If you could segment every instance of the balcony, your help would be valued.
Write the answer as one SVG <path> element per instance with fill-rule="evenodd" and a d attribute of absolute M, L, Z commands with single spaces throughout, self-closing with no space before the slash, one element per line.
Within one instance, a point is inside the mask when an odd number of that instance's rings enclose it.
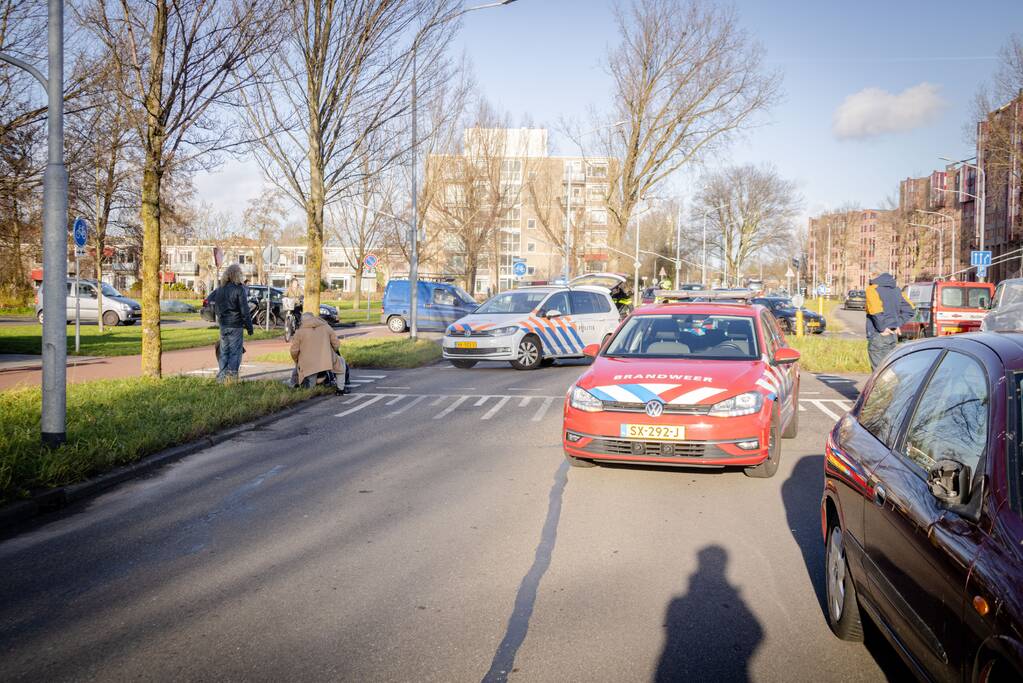
<path fill-rule="evenodd" d="M 198 263 L 190 262 L 188 263 L 182 263 L 174 264 L 170 269 L 178 276 L 197 276 L 199 273 L 199 268 Z"/>

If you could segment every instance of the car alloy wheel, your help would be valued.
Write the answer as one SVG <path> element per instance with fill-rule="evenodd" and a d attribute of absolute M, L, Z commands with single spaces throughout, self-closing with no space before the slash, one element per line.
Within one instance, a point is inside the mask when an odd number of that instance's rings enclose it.
<path fill-rule="evenodd" d="M 826 573 L 827 583 L 827 597 L 829 613 L 833 621 L 837 622 L 841 620 L 843 613 L 845 594 L 846 563 L 841 528 L 837 527 L 832 530 L 828 548 Z"/>
<path fill-rule="evenodd" d="M 516 359 L 511 362 L 512 366 L 520 370 L 531 370 L 537 368 L 541 364 L 542 356 L 538 341 L 535 337 L 527 336 L 520 341 L 517 352 Z"/>
<path fill-rule="evenodd" d="M 825 569 L 825 598 L 829 626 L 837 637 L 844 640 L 855 641 L 863 641 L 863 630 L 855 587 L 849 568 L 846 556 L 843 531 L 839 523 L 834 523 L 829 531 L 826 544 Z"/>
<path fill-rule="evenodd" d="M 388 329 L 394 333 L 403 333 L 406 329 L 406 325 L 404 319 L 399 316 L 393 316 L 387 320 Z"/>

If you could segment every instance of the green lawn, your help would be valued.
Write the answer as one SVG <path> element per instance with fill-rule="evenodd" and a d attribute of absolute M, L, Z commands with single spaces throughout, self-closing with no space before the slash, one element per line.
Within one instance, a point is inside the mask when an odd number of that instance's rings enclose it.
<path fill-rule="evenodd" d="M 35 311 L 34 307 L 30 306 L 23 306 L 19 307 L 10 307 L 0 308 L 0 316 L 33 316 Z"/>
<path fill-rule="evenodd" d="M 278 410 L 314 395 L 315 391 L 292 389 L 278 381 L 246 381 L 223 386 L 209 378 L 171 377 L 159 380 L 139 378 L 70 384 L 67 390 L 67 444 L 51 451 L 40 446 L 40 389 L 36 387 L 0 393 L 0 444 L 0 503 L 22 497 L 30 490 L 74 483 L 111 468 L 132 462 L 170 446 L 180 444 Z"/>
<path fill-rule="evenodd" d="M 441 347 L 436 343 L 428 340 L 420 339 L 413 345 L 409 338 L 384 338 L 360 340 L 342 340 L 339 351 L 351 368 L 411 368 L 424 366 L 441 358 Z M 289 352 L 275 352 L 254 357 L 253 362 L 293 363 Z"/>
<path fill-rule="evenodd" d="M 335 306 L 338 310 L 338 317 L 341 322 L 358 322 L 363 323 L 367 322 L 379 323 L 381 312 L 381 299 L 375 298 L 370 301 L 369 316 L 367 319 L 366 300 L 361 300 L 359 309 L 353 309 L 354 301 L 350 300 L 336 301 L 324 301 L 325 304 Z"/>
<path fill-rule="evenodd" d="M 792 335 L 787 337 L 788 344 L 801 352 L 800 369 L 811 372 L 841 373 L 845 372 L 860 373 L 871 373 L 865 340 L 847 339 L 823 336 L 805 336 L 801 338 Z"/>
<path fill-rule="evenodd" d="M 131 326 L 107 327 L 102 335 L 96 325 L 85 325 L 81 327 L 81 340 L 79 356 L 110 356 L 133 355 L 141 353 L 141 323 Z M 0 326 L 0 353 L 25 354 L 41 354 L 41 325 L 34 325 Z M 205 328 L 162 328 L 161 335 L 164 351 L 169 351 L 211 345 L 217 340 L 220 331 L 215 327 Z M 282 330 L 272 329 L 268 332 L 256 328 L 254 336 L 245 338 L 253 340 L 276 338 L 282 336 Z M 68 325 L 68 353 L 74 356 L 74 325 Z"/>

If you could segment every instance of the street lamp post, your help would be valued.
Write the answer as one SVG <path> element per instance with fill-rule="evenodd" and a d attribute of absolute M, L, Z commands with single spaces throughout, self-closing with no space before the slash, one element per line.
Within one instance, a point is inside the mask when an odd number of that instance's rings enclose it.
<path fill-rule="evenodd" d="M 48 159 L 44 175 L 43 289 L 42 372 L 41 439 L 46 446 L 57 447 L 66 441 L 66 349 L 67 207 L 67 175 L 63 160 L 63 0 L 48 0 L 48 73 L 46 78 L 34 67 L 16 58 L 0 53 L 0 60 L 21 68 L 38 80 L 47 91 L 48 99 L 47 117 Z"/>
<path fill-rule="evenodd" d="M 722 204 L 718 206 L 708 209 L 703 212 L 702 251 L 702 285 L 706 288 L 708 283 L 707 280 L 707 219 L 710 212 L 720 210 L 727 206 L 727 204 Z"/>
<path fill-rule="evenodd" d="M 417 177 L 418 151 L 417 126 L 417 60 L 418 42 L 424 31 L 420 30 L 413 41 L 412 46 L 411 120 L 411 141 L 412 163 L 411 175 L 412 197 L 411 202 L 409 278 L 410 298 L 410 336 L 413 341 L 417 339 L 418 333 L 417 320 L 418 298 L 418 236 L 417 203 L 418 188 Z M 469 12 L 511 4 L 514 0 L 501 0 L 463 9 L 452 13 L 434 23 L 453 20 Z"/>
<path fill-rule="evenodd" d="M 956 273 L 958 264 L 957 239 L 957 234 L 956 223 L 954 213 L 949 215 L 939 212 L 929 211 L 917 209 L 917 212 L 926 214 L 935 215 L 945 219 L 950 219 L 952 231 L 951 246 L 951 266 L 950 273 Z"/>
<path fill-rule="evenodd" d="M 967 163 L 967 160 L 960 160 L 956 161 L 945 157 L 938 157 L 942 160 L 954 164 L 961 164 L 967 167 L 975 169 L 978 174 L 979 192 L 979 196 L 968 193 L 961 190 L 957 191 L 940 188 L 946 192 L 961 193 L 974 199 L 978 202 L 979 206 L 977 211 L 975 211 L 975 221 L 978 238 L 978 248 L 981 252 L 985 250 L 986 209 L 986 174 L 983 168 L 976 164 Z M 987 278 L 978 276 L 978 281 L 983 282 Z"/>

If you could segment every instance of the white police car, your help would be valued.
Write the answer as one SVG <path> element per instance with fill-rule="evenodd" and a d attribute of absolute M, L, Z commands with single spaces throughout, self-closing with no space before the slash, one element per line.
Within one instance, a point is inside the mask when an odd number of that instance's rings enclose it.
<path fill-rule="evenodd" d="M 460 319 L 448 327 L 443 340 L 443 357 L 459 368 L 471 368 L 481 360 L 509 361 L 515 369 L 530 370 L 559 358 L 583 357 L 583 347 L 600 343 L 618 327 L 620 317 L 607 288 L 602 286 L 574 286 L 577 281 L 593 281 L 585 276 L 572 281 L 573 286 L 548 286 L 523 288 L 497 294 L 479 307 L 474 313 Z"/>

